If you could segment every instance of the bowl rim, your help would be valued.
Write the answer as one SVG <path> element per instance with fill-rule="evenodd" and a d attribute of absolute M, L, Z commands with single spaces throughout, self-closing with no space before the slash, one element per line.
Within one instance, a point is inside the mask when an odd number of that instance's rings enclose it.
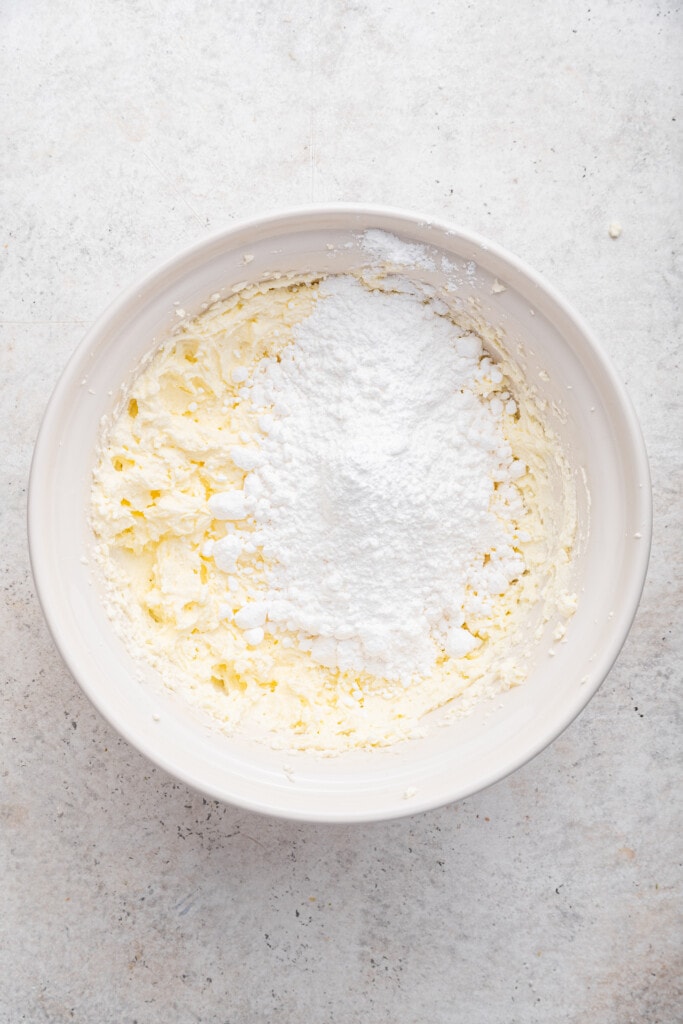
<path fill-rule="evenodd" d="M 388 205 L 340 202 L 286 207 L 236 221 L 179 250 L 121 291 L 95 320 L 69 358 L 51 394 L 37 434 L 30 467 L 27 500 L 27 520 L 29 557 L 38 600 L 50 633 L 65 666 L 98 712 L 121 736 L 152 763 L 201 794 L 253 812 L 287 820 L 316 823 L 358 823 L 407 817 L 458 801 L 489 788 L 529 762 L 556 739 L 584 709 L 604 681 L 622 649 L 635 618 L 645 584 L 652 542 L 652 497 L 650 472 L 644 438 L 632 402 L 608 355 L 584 319 L 546 278 L 500 244 L 442 218 Z M 41 528 L 42 500 L 57 418 L 71 387 L 74 368 L 104 331 L 146 292 L 215 246 L 225 246 L 236 235 L 290 222 L 312 220 L 327 215 L 355 216 L 365 219 L 370 227 L 373 218 L 391 218 L 404 224 L 408 234 L 416 227 L 430 227 L 479 248 L 500 259 L 542 291 L 580 333 L 608 379 L 626 429 L 619 442 L 640 479 L 638 517 L 643 525 L 641 542 L 632 553 L 630 579 L 626 600 L 620 601 L 617 626 L 612 639 L 592 669 L 592 677 L 563 716 L 541 731 L 538 740 L 469 785 L 461 785 L 446 798 L 417 795 L 399 807 L 354 812 L 302 811 L 297 808 L 285 809 L 267 797 L 257 800 L 226 792 L 223 788 L 198 777 L 157 750 L 154 741 L 133 733 L 123 716 L 104 698 L 96 683 L 81 672 L 78 657 L 64 631 L 59 604 L 52 590 L 45 539 Z"/>

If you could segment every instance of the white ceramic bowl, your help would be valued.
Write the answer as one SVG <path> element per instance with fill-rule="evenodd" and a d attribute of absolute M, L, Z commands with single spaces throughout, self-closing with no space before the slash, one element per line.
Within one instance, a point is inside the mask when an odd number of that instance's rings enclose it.
<path fill-rule="evenodd" d="M 49 403 L 35 448 L 29 493 L 29 539 L 34 576 L 45 616 L 64 660 L 88 697 L 118 732 L 159 766 L 207 795 L 260 812 L 301 820 L 346 822 L 399 817 L 465 797 L 503 778 L 549 744 L 585 706 L 611 668 L 630 627 L 644 583 L 651 537 L 651 498 L 647 459 L 636 418 L 610 364 L 582 321 L 548 284 L 497 245 L 443 223 L 393 209 L 345 205 L 292 210 L 240 224 L 184 251 L 116 300 L 92 328 L 71 359 Z M 452 724 L 432 727 L 427 738 L 374 752 L 352 752 L 333 758 L 279 752 L 241 738 L 229 739 L 218 733 L 158 685 L 153 672 L 135 665 L 112 630 L 87 560 L 91 540 L 87 520 L 90 478 L 99 423 L 142 355 L 174 324 L 176 304 L 193 314 L 210 295 L 270 271 L 344 271 L 370 260 L 358 247 L 358 232 L 374 227 L 430 247 L 462 268 L 462 298 L 475 297 L 486 320 L 498 327 L 544 395 L 566 411 L 565 423 L 553 422 L 578 477 L 585 473 L 591 502 L 579 486 L 581 534 L 585 537 L 575 567 L 579 605 L 565 642 L 551 659 L 543 647 L 525 684 Z M 425 271 L 416 276 L 438 283 L 443 274 Z M 507 290 L 492 289 L 496 278 Z M 255 258 L 245 266 L 245 253 Z"/>

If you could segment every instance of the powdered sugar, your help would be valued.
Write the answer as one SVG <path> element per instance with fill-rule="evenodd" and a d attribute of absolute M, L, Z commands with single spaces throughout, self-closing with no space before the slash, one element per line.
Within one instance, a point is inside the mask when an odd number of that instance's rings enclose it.
<path fill-rule="evenodd" d="M 258 643 L 263 628 L 294 633 L 299 644 L 325 667 L 367 673 L 408 684 L 413 678 L 428 675 L 444 652 L 455 658 L 463 657 L 481 642 L 466 629 L 468 616 L 480 614 L 525 568 L 512 543 L 512 520 L 521 507 L 511 449 L 503 434 L 503 403 L 485 396 L 497 369 L 483 355 L 479 339 L 462 331 L 414 294 L 371 292 L 351 277 L 325 280 L 312 315 L 294 327 L 294 340 L 276 359 L 263 359 L 242 393 L 250 402 L 261 446 L 249 460 L 243 490 L 213 496 L 212 514 L 225 520 L 247 515 L 256 525 L 250 541 L 261 549 L 267 565 L 267 590 L 256 590 L 234 620 L 250 632 L 249 643 Z M 232 566 L 238 550 L 232 541 L 219 556 Z"/>
<path fill-rule="evenodd" d="M 429 270 L 435 270 L 435 263 L 425 247 L 419 244 L 406 242 L 393 234 L 376 229 L 368 229 L 361 237 L 361 248 L 379 262 L 401 267 L 418 267 Z"/>

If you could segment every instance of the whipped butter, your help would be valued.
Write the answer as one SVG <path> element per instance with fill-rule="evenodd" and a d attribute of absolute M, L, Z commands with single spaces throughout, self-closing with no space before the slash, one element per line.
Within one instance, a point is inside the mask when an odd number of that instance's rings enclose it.
<path fill-rule="evenodd" d="M 215 303 L 190 323 L 182 323 L 140 371 L 104 432 L 93 477 L 91 518 L 110 617 L 132 653 L 156 667 L 166 684 L 203 710 L 225 731 L 239 730 L 280 746 L 333 753 L 353 747 L 383 746 L 424 733 L 426 714 L 447 704 L 450 716 L 525 680 L 527 660 L 549 617 L 571 617 L 576 602 L 568 587 L 576 518 L 573 478 L 556 440 L 512 364 L 492 358 L 475 332 L 456 325 L 444 303 L 393 277 L 367 283 L 350 276 L 261 282 Z"/>

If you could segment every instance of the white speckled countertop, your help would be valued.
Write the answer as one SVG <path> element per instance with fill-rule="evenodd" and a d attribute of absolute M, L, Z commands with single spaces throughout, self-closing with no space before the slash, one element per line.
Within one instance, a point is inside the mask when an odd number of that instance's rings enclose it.
<path fill-rule="evenodd" d="M 673 5 L 630 0 L 568 4 L 387 0 L 316 0 L 312 3 L 178 0 L 8 0 L 0 16 L 3 165 L 0 383 L 5 444 L 2 462 L 2 697 L 0 1022 L 84 1022 L 96 1024 L 381 1024 L 671 1024 L 682 1017 L 680 919 L 680 634 L 673 631 L 680 582 L 680 292 L 673 249 L 680 234 L 680 18 Z M 511 778 L 460 804 L 394 823 L 348 827 L 305 826 L 268 820 L 205 800 L 155 769 L 104 725 L 59 661 L 35 599 L 26 551 L 25 508 L 29 460 L 43 408 L 64 364 L 94 318 L 121 289 L 182 247 L 241 217 L 286 205 L 339 200 L 383 202 L 429 212 L 496 239 L 549 277 L 593 325 L 617 367 L 641 418 L 653 468 L 655 543 L 642 607 L 618 663 L 586 711 L 551 748 Z M 607 231 L 614 220 L 624 228 L 616 240 Z"/>

